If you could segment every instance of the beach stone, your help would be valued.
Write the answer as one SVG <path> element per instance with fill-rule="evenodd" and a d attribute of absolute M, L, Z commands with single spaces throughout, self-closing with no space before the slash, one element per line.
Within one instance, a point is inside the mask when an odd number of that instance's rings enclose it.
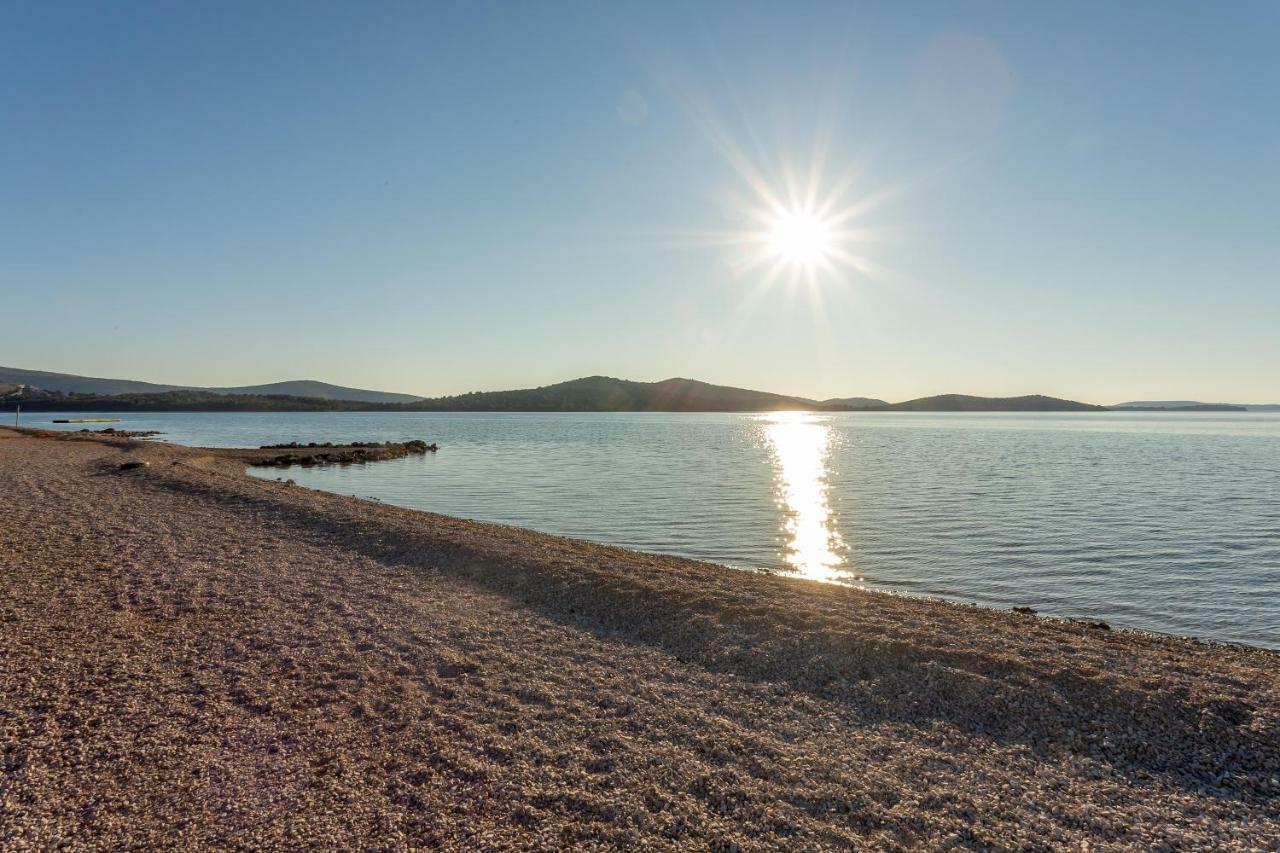
<path fill-rule="evenodd" d="M 150 444 L 128 454 L 153 466 L 147 477 L 95 476 L 119 467 L 119 438 L 46 439 L 0 430 L 0 849 L 766 849 L 1266 850 L 1280 835 L 1280 654 L 1262 649 L 1091 627 L 1088 620 L 1008 618 L 1011 613 L 784 578 L 394 507 L 246 476 L 244 455 Z"/>

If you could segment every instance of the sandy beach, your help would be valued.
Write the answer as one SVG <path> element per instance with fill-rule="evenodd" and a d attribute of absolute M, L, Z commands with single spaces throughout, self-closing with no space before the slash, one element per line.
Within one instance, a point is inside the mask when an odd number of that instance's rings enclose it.
<path fill-rule="evenodd" d="M 243 462 L 193 449 L 103 436 L 43 436 L 0 428 L 0 848 L 400 849 L 439 846 L 470 849 L 594 847 L 711 848 L 1277 849 L 1280 837 L 1280 654 L 780 578 L 392 507 L 248 477 Z"/>

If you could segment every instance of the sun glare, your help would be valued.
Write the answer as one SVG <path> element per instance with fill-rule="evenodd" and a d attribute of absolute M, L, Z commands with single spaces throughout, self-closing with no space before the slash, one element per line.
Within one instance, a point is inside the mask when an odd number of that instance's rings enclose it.
<path fill-rule="evenodd" d="M 828 497 L 829 457 L 835 443 L 834 431 L 822 419 L 805 412 L 779 412 L 763 418 L 763 433 L 773 457 L 778 503 L 784 518 L 785 544 L 783 558 L 787 565 L 804 577 L 827 581 L 846 579 L 848 574 L 844 553 L 846 549 L 835 523 L 835 516 Z"/>
<path fill-rule="evenodd" d="M 781 211 L 768 230 L 767 243 L 769 252 L 779 259 L 788 263 L 804 267 L 819 265 L 829 259 L 835 247 L 835 236 L 833 228 L 826 220 L 808 211 Z"/>
<path fill-rule="evenodd" d="M 872 220 L 878 210 L 898 197 L 904 187 L 873 188 L 869 183 L 870 149 L 852 135 L 839 133 L 840 115 L 821 115 L 811 144 L 792 150 L 765 151 L 759 141 L 769 136 L 747 126 L 740 138 L 694 86 L 675 86 L 677 98 L 737 180 L 717 193 L 726 228 L 675 232 L 675 245 L 715 247 L 723 252 L 726 267 L 735 278 L 746 284 L 737 310 L 740 315 L 757 306 L 769 291 L 782 290 L 789 308 L 797 296 L 807 299 L 817 320 L 825 324 L 829 301 L 855 298 L 854 288 L 866 282 L 889 283 L 896 277 L 870 255 L 876 244 L 892 239 L 894 230 Z M 792 132 L 773 134 L 800 144 Z"/>

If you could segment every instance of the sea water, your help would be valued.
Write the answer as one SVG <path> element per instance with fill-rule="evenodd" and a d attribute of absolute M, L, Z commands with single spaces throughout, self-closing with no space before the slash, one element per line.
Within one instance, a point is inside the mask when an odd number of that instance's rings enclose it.
<path fill-rule="evenodd" d="M 423 439 L 440 444 L 438 453 L 364 465 L 254 470 L 258 476 L 292 478 L 301 485 L 426 510 L 800 577 L 1004 607 L 1028 606 L 1046 614 L 1099 619 L 1118 625 L 1280 648 L 1280 415 L 1269 413 L 1095 413 L 986 414 L 890 413 L 667 414 L 663 413 L 124 413 L 119 428 L 162 430 L 164 440 L 206 446 L 250 446 L 284 442 Z M 26 425 L 50 427 L 53 413 L 24 415 Z"/>

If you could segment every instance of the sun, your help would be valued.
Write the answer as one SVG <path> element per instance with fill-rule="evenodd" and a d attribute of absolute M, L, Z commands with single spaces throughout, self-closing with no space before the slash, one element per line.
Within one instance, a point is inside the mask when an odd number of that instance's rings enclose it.
<path fill-rule="evenodd" d="M 901 278 L 876 259 L 877 244 L 895 240 L 903 228 L 876 221 L 879 209 L 896 200 L 906 189 L 907 183 L 876 186 L 885 177 L 872 168 L 878 132 L 864 139 L 847 120 L 843 88 L 819 99 L 834 111 L 818 113 L 812 139 L 806 142 L 793 127 L 754 128 L 739 114 L 737 124 L 724 120 L 704 91 L 675 79 L 672 94 L 721 162 L 710 174 L 729 178 L 731 182 L 710 192 L 722 216 L 721 227 L 681 229 L 666 234 L 675 248 L 704 247 L 718 250 L 722 266 L 740 291 L 743 312 L 774 290 L 781 290 L 789 307 L 797 296 L 807 297 L 817 316 L 823 315 L 827 298 L 850 301 L 872 284 L 896 284 Z M 771 138 L 787 144 L 771 151 L 761 143 Z"/>
<path fill-rule="evenodd" d="M 778 260 L 794 266 L 808 268 L 824 265 L 836 250 L 837 236 L 831 223 L 815 213 L 803 209 L 778 211 L 769 225 L 765 241 L 768 252 Z"/>

